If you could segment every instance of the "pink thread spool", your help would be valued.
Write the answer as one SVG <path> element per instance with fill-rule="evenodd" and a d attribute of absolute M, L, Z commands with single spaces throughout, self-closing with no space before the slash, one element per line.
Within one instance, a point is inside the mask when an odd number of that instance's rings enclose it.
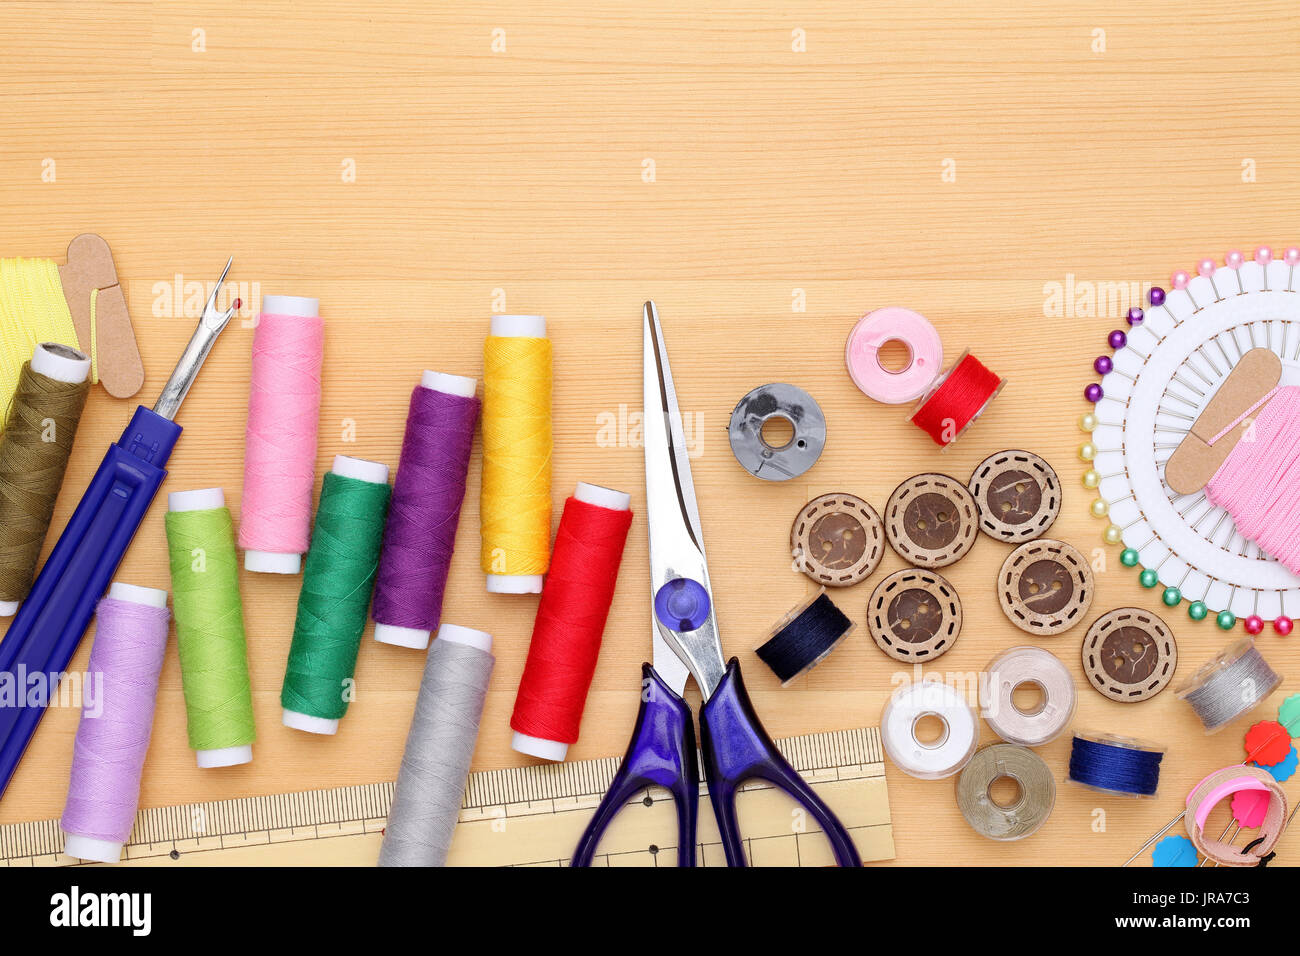
<path fill-rule="evenodd" d="M 860 319 L 848 336 L 845 357 L 847 369 L 856 386 L 871 399 L 887 404 L 904 404 L 918 400 L 934 382 L 942 369 L 942 342 L 936 329 L 924 316 L 902 307 L 886 307 L 873 311 Z M 880 352 L 889 342 L 900 342 L 909 352 L 908 364 L 897 372 L 887 368 L 880 362 Z"/>
<path fill-rule="evenodd" d="M 320 400 L 324 332 L 317 299 L 292 296 L 264 296 L 252 352 L 252 371 L 246 439 L 245 476 L 238 545 L 245 550 L 244 568 L 253 572 L 297 574 L 309 544 Z"/>

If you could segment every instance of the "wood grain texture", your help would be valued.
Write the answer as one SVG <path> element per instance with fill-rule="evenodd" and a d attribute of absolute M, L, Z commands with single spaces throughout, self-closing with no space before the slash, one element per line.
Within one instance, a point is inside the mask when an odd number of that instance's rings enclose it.
<path fill-rule="evenodd" d="M 1207 254 L 1295 242 L 1300 116 L 1292 105 L 1300 22 L 1289 3 L 940 3 L 827 2 L 804 10 L 771 0 L 724 3 L 464 5 L 299 3 L 7 2 L 0 24 L 0 255 L 59 256 L 74 234 L 95 230 L 110 241 L 139 335 L 150 404 L 192 329 L 171 305 L 175 283 L 211 281 L 232 251 L 241 292 L 319 295 L 328 327 L 318 475 L 339 452 L 396 462 L 407 397 L 422 368 L 480 375 L 481 343 L 491 311 L 545 312 L 556 342 L 555 504 L 581 479 L 626 489 L 643 511 L 642 454 L 616 426 L 640 406 L 640 302 L 659 302 L 684 410 L 696 428 L 695 475 L 727 653 L 741 655 L 756 703 L 774 737 L 874 723 L 900 669 L 875 648 L 861 623 L 870 589 L 902 563 L 891 553 L 869 581 L 833 596 L 861 625 L 850 640 L 795 686 L 783 690 L 751 653 L 777 619 L 813 592 L 787 556 L 788 525 L 805 501 L 825 491 L 852 491 L 880 507 L 899 480 L 932 469 L 964 478 L 987 453 L 1019 445 L 1055 465 L 1067 492 L 1056 532 L 1089 554 L 1102 543 L 1076 455 L 1082 384 L 1129 301 L 1049 312 L 1051 283 L 1158 283 Z M 358 668 L 359 696 L 336 738 L 312 738 L 280 726 L 278 696 L 299 581 L 243 577 L 259 734 L 251 766 L 199 772 L 186 745 L 178 663 L 168 655 L 142 798 L 145 806 L 394 778 L 420 677 L 422 655 L 366 641 Z M 1081 626 L 1047 642 L 1079 679 L 1078 726 L 1160 739 L 1171 745 L 1158 801 L 1106 800 L 1062 784 L 1053 818 L 1033 839 L 1003 846 L 976 837 L 956 811 L 952 784 L 888 775 L 899 863 L 1117 863 L 1179 809 L 1186 790 L 1208 771 L 1240 758 L 1240 725 L 1209 739 L 1172 692 L 1132 708 L 1102 699 L 1080 680 Z M 843 371 L 843 339 L 858 315 L 887 303 L 912 307 L 937 323 L 950 357 L 967 347 L 1010 380 L 996 404 L 957 447 L 941 455 L 893 409 L 859 394 Z M 221 485 L 238 513 L 251 329 L 237 320 L 219 343 L 184 408 L 168 490 Z M 796 382 L 820 400 L 830 425 L 826 454 L 803 478 L 778 486 L 754 481 L 732 460 L 723 428 L 737 398 L 764 381 Z M 515 765 L 507 724 L 536 601 L 485 595 L 477 565 L 477 456 L 445 616 L 495 633 L 498 661 L 474 766 Z M 648 655 L 645 526 L 637 517 L 575 759 L 621 752 L 637 706 L 638 663 Z M 1001 616 L 991 584 L 1008 548 L 982 537 L 969 557 L 945 571 L 965 601 L 965 631 L 936 669 L 968 675 L 1024 637 Z M 2 803 L 0 822 L 45 818 L 61 811 L 78 714 L 50 712 Z M 1109 551 L 1091 615 L 1128 603 L 1157 610 L 1175 627 L 1185 668 L 1196 666 L 1225 642 L 1221 631 L 1160 607 Z M 101 455 L 133 408 L 98 391 L 90 399 L 54 526 L 61 529 Z M 160 507 L 154 507 L 118 577 L 138 584 L 169 587 Z M 1267 634 L 1262 645 L 1283 673 L 1298 673 L 1293 645 Z M 1069 743 L 1041 750 L 1062 780 Z"/>

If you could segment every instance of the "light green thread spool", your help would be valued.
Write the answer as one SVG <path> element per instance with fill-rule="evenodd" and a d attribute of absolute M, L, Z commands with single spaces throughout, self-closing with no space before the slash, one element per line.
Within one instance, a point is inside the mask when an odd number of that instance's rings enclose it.
<path fill-rule="evenodd" d="M 186 705 L 189 743 L 195 751 L 199 768 L 228 766 L 251 762 L 255 728 L 232 518 L 220 488 L 171 493 L 165 523 L 169 552 L 178 647 Z"/>
<path fill-rule="evenodd" d="M 338 455 L 332 471 L 324 477 L 310 548 L 306 557 L 294 632 L 281 697 L 284 725 L 318 734 L 333 734 L 353 695 L 353 675 L 375 580 L 390 494 L 387 465 Z"/>

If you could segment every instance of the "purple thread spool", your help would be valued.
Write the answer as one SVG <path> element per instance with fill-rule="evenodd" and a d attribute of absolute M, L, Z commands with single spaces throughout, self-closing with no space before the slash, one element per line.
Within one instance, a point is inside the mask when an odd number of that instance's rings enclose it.
<path fill-rule="evenodd" d="M 83 686 L 83 712 L 76 736 L 68 796 L 60 824 L 66 835 L 65 854 L 81 859 L 116 864 L 133 826 L 138 804 L 142 771 L 151 736 L 159 675 L 164 659 L 170 623 L 166 591 L 115 582 L 97 608 L 96 633 L 88 665 L 88 681 Z"/>
<path fill-rule="evenodd" d="M 475 379 L 426 371 L 412 396 L 377 577 L 372 611 L 376 641 L 423 650 L 439 626 L 445 590 L 466 483 L 474 431 L 480 410 Z"/>

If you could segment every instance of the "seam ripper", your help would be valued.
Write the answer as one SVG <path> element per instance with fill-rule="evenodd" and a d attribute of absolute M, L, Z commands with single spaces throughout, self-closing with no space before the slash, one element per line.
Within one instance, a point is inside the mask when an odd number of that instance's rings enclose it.
<path fill-rule="evenodd" d="M 241 303 L 237 300 L 226 311 L 217 310 L 216 301 L 234 257 L 230 258 L 207 300 L 197 328 L 152 410 L 139 405 L 120 439 L 112 444 L 0 644 L 0 678 L 7 674 L 16 686 L 10 702 L 0 704 L 0 797 L 4 793 L 50 700 L 56 699 L 55 681 L 61 679 L 87 628 L 97 604 L 107 588 L 167 473 L 164 467 L 183 429 L 173 420 L 211 348 Z M 46 674 L 46 699 L 33 703 L 26 700 L 27 675 Z"/>

